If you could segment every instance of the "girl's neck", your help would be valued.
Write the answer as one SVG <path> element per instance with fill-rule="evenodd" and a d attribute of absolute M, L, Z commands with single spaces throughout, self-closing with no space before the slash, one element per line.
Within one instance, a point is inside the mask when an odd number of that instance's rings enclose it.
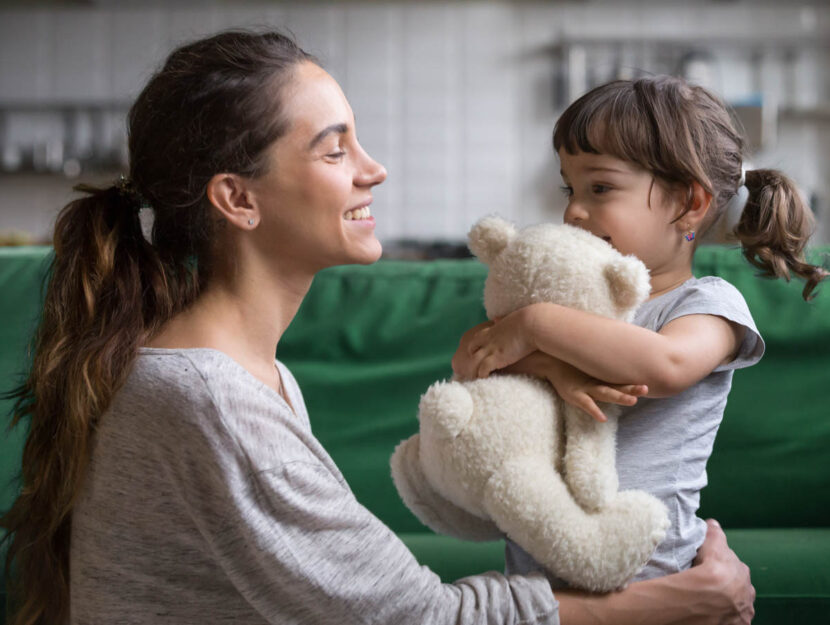
<path fill-rule="evenodd" d="M 648 299 L 650 300 L 676 289 L 688 280 L 694 276 L 690 266 L 682 270 L 657 275 L 652 277 L 651 282 L 651 292 Z"/>

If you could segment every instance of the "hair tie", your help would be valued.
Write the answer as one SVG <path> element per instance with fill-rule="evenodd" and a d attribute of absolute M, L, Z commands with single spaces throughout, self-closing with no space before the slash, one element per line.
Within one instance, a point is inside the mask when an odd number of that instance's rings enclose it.
<path fill-rule="evenodd" d="M 742 181 L 735 194 L 727 202 L 723 212 L 723 219 L 725 220 L 729 230 L 732 230 L 738 223 L 749 199 L 749 190 Z"/>
<path fill-rule="evenodd" d="M 132 204 L 134 204 L 135 212 L 139 212 L 143 208 L 148 208 L 151 206 L 143 197 L 136 187 L 133 181 L 121 174 L 113 186 L 116 188 L 120 196 L 126 199 Z"/>

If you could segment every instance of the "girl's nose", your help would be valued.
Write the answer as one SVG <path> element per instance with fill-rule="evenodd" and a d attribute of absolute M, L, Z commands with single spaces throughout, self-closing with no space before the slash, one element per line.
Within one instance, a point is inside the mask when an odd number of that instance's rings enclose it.
<path fill-rule="evenodd" d="M 588 216 L 581 204 L 572 200 L 569 203 L 564 212 L 564 223 L 571 225 L 577 225 L 586 220 Z"/>

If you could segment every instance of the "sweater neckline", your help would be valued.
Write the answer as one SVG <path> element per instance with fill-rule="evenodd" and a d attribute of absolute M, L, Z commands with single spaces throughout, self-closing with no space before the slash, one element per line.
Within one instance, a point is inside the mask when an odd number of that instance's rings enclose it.
<path fill-rule="evenodd" d="M 299 404 L 295 387 L 287 388 L 288 370 L 278 359 L 274 359 L 275 366 L 279 373 L 282 387 L 286 394 L 285 398 L 277 391 L 260 380 L 228 354 L 218 349 L 207 347 L 177 348 L 167 348 L 143 346 L 138 348 L 138 355 L 179 355 L 199 353 L 210 355 L 228 363 L 246 377 L 263 392 L 282 404 L 294 417 L 299 418 L 299 413 L 293 408 Z"/>

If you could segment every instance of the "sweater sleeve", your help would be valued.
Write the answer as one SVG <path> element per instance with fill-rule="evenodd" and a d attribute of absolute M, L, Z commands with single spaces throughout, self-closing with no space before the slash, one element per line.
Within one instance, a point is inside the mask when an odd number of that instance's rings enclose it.
<path fill-rule="evenodd" d="M 315 455 L 315 450 L 270 415 L 259 422 L 257 436 L 240 436 L 236 423 L 252 419 L 223 413 L 214 404 L 212 416 L 203 413 L 168 466 L 169 476 L 217 564 L 240 594 L 268 623 L 369 624 L 558 623 L 558 605 L 543 574 L 508 577 L 494 571 L 445 584 L 429 569 L 421 566 L 394 533 L 356 500 L 347 485 Z M 281 438 L 284 444 L 270 463 L 265 460 L 260 441 Z"/>

